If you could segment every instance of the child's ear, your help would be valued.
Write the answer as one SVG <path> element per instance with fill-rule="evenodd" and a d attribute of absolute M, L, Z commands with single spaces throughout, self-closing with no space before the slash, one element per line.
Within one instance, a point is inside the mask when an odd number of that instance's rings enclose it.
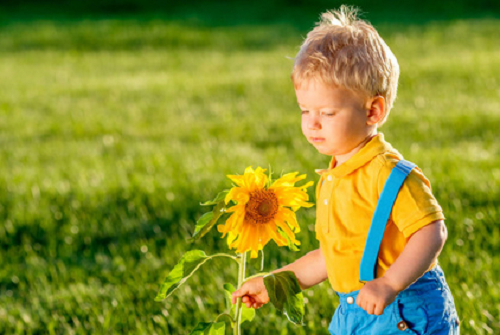
<path fill-rule="evenodd" d="M 369 100 L 367 103 L 367 124 L 371 126 L 376 124 L 383 120 L 385 116 L 386 112 L 386 104 L 384 96 L 377 95 Z"/>

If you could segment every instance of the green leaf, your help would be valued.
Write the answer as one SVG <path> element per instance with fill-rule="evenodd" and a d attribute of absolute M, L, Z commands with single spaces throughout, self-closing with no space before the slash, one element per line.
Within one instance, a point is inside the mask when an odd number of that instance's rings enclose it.
<path fill-rule="evenodd" d="M 231 303 L 232 297 L 232 293 L 236 290 L 232 284 L 226 283 L 224 286 L 227 307 L 230 308 L 230 314 L 232 319 L 234 320 L 236 315 L 235 311 L 236 309 L 236 305 Z M 249 308 L 244 304 L 242 304 L 241 319 L 241 323 L 244 323 L 245 321 L 249 321 L 249 322 L 253 320 L 255 316 L 255 309 L 251 308 Z"/>
<path fill-rule="evenodd" d="M 215 206 L 212 212 L 205 213 L 197 222 L 193 236 L 187 241 L 191 243 L 198 240 L 210 231 L 217 222 L 221 216 L 225 213 L 226 207 L 224 200 L 222 200 Z"/>
<path fill-rule="evenodd" d="M 278 228 L 277 231 L 279 234 L 287 240 L 289 249 L 292 251 L 300 251 L 300 249 L 293 243 L 289 237 L 282 229 Z"/>
<path fill-rule="evenodd" d="M 225 323 L 223 322 L 208 322 L 210 323 L 200 322 L 190 334 L 191 335 L 224 335 L 225 333 Z"/>
<path fill-rule="evenodd" d="M 226 305 L 226 308 L 231 311 L 230 312 L 231 317 L 234 318 L 235 314 L 234 312 L 235 310 L 235 305 L 232 304 L 232 293 L 236 290 L 232 284 L 227 283 L 223 285 L 224 289 Z"/>
<path fill-rule="evenodd" d="M 255 315 L 255 309 L 253 308 L 249 308 L 244 304 L 242 304 L 241 317 L 241 324 L 247 321 L 251 322 L 254 319 Z"/>
<path fill-rule="evenodd" d="M 190 334 L 191 335 L 197 335 L 208 334 L 209 330 L 210 332 L 211 325 L 214 323 L 210 322 L 209 323 L 201 322 L 197 324 L 197 325 L 192 331 Z"/>
<path fill-rule="evenodd" d="M 303 295 L 297 279 L 294 273 L 290 271 L 284 271 L 282 272 L 274 273 L 264 276 L 264 282 L 271 302 L 276 308 L 284 313 L 290 321 L 301 326 L 304 314 L 304 310 Z"/>
<path fill-rule="evenodd" d="M 229 190 L 224 190 L 217 194 L 217 195 L 214 200 L 203 202 L 205 203 L 200 203 L 201 206 L 205 206 L 214 205 L 218 204 L 220 201 L 225 200 L 226 195 L 229 193 Z"/>
<path fill-rule="evenodd" d="M 236 260 L 236 257 L 228 254 L 221 253 L 210 256 L 207 256 L 204 251 L 198 250 L 192 250 L 185 253 L 181 260 L 168 275 L 165 279 L 154 301 L 160 301 L 166 298 L 188 279 L 201 265 L 210 259 L 221 256 L 225 257 L 229 257 Z"/>
<path fill-rule="evenodd" d="M 216 322 L 218 323 L 214 323 L 211 328 L 210 331 L 209 335 L 225 335 L 225 323 L 223 322 Z"/>
<path fill-rule="evenodd" d="M 200 232 L 201 229 L 206 225 L 213 219 L 214 213 L 212 212 L 206 212 L 208 213 L 204 213 L 198 220 L 195 227 L 195 231 L 193 237 Z"/>

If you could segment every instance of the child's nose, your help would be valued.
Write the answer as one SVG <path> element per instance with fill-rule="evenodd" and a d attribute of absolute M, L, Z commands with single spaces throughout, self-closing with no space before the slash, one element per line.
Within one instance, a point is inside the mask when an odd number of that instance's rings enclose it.
<path fill-rule="evenodd" d="M 308 127 L 310 130 L 314 130 L 321 129 L 321 124 L 317 118 L 311 118 L 309 124 L 308 123 Z"/>

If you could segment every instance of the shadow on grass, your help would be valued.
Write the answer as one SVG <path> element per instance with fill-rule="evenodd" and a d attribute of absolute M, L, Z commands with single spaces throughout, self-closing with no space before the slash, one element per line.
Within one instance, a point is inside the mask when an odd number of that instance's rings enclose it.
<path fill-rule="evenodd" d="M 24 255 L 34 250 L 41 257 L 65 259 L 69 261 L 77 255 L 92 255 L 99 252 L 115 253 L 114 247 L 120 246 L 124 254 L 140 259 L 141 243 L 153 243 L 158 250 L 168 247 L 168 241 L 177 241 L 189 238 L 194 230 L 195 222 L 205 209 L 200 207 L 196 202 L 175 201 L 171 203 L 165 199 L 164 192 L 149 194 L 143 192 L 120 189 L 114 189 L 91 197 L 71 194 L 62 195 L 58 193 L 44 193 L 43 197 L 37 205 L 37 211 L 19 208 L 20 198 L 16 199 L 6 191 L 0 194 L 1 204 L 0 217 L 6 224 L 0 232 L 0 247 L 9 254 L 10 262 L 22 261 Z M 184 197 L 195 197 L 184 191 Z M 190 246 L 186 241 L 185 246 L 188 250 Z M 26 198 L 22 203 L 30 203 Z"/>
<path fill-rule="evenodd" d="M 0 6 L 0 51 L 51 50 L 127 50 L 152 49 L 199 49 L 210 48 L 218 50 L 258 50 L 293 44 L 297 45 L 318 19 L 319 14 L 330 8 L 337 8 L 342 4 L 324 0 L 310 2 L 301 0 L 289 1 L 212 1 L 168 2 L 152 0 L 141 1 L 133 0 L 120 1 L 110 0 L 86 2 L 68 0 L 60 2 L 49 1 L 5 2 Z M 405 2 L 384 0 L 374 3 L 367 0 L 357 0 L 347 3 L 361 7 L 363 16 L 376 26 L 389 24 L 399 29 L 406 26 L 426 24 L 430 22 L 465 19 L 500 18 L 500 3 L 492 0 L 464 1 L 433 1 Z"/>

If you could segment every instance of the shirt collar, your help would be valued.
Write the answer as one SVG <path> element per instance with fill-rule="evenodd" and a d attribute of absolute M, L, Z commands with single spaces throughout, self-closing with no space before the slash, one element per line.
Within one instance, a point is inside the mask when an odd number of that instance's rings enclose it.
<path fill-rule="evenodd" d="M 389 143 L 385 141 L 383 133 L 378 133 L 362 148 L 355 154 L 345 162 L 339 166 L 334 168 L 336 162 L 334 155 L 332 158 L 327 169 L 315 169 L 316 173 L 323 175 L 332 175 L 337 178 L 341 178 L 351 173 L 364 165 L 370 161 L 376 156 L 380 154 L 393 149 Z"/>

